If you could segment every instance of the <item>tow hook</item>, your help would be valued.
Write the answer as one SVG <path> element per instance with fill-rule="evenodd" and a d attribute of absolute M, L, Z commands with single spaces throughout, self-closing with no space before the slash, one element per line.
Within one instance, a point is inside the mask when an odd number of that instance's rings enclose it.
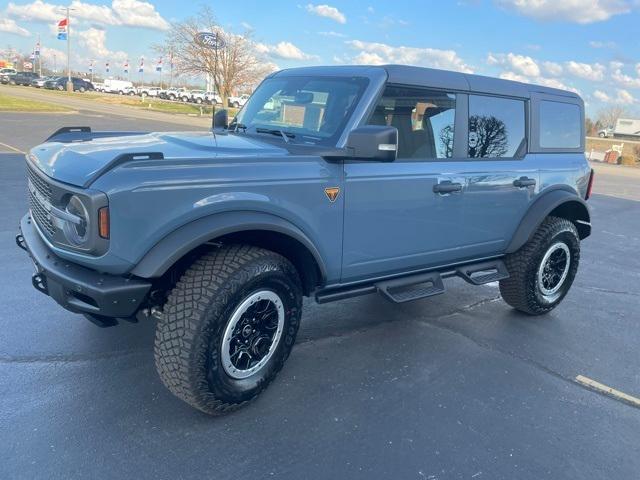
<path fill-rule="evenodd" d="M 18 234 L 15 238 L 15 241 L 18 247 L 26 251 L 28 251 L 26 246 L 24 238 L 22 234 Z"/>

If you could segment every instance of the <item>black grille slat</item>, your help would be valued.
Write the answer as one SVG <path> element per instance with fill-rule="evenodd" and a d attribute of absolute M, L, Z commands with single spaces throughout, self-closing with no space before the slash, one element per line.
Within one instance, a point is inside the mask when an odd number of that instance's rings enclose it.
<path fill-rule="evenodd" d="M 34 220 L 42 230 L 50 236 L 54 235 L 56 230 L 48 211 L 34 194 L 33 194 L 29 188 L 29 202 L 32 215 Z M 50 202 L 51 202 L 52 192 L 52 187 L 38 174 L 34 170 L 29 164 L 27 170 L 29 180 L 38 193 L 38 195 Z"/>

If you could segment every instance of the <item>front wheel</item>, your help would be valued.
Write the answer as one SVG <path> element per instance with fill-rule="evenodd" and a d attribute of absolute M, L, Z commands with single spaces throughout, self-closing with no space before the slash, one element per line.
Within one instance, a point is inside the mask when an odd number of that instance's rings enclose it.
<path fill-rule="evenodd" d="M 505 261 L 510 277 L 500 282 L 500 291 L 505 302 L 518 310 L 531 315 L 541 315 L 549 312 L 559 304 L 568 292 L 577 272 L 580 255 L 580 240 L 576 227 L 571 221 L 556 217 L 548 217 L 540 226 L 531 239 L 516 252 L 507 256 Z"/>
<path fill-rule="evenodd" d="M 194 407 L 208 414 L 221 414 L 237 408 L 256 397 L 272 381 L 283 366 L 294 344 L 300 320 L 302 301 L 302 295 L 299 277 L 293 265 L 283 257 L 271 251 L 249 246 L 236 245 L 224 247 L 203 255 L 188 268 L 169 295 L 157 327 L 155 343 L 155 361 L 160 378 L 172 393 Z"/>

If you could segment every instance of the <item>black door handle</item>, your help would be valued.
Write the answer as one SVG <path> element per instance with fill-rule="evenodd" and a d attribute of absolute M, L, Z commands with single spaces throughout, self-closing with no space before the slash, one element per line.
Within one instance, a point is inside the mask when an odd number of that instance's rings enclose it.
<path fill-rule="evenodd" d="M 524 176 L 517 179 L 513 182 L 513 186 L 520 188 L 528 187 L 537 185 L 536 184 L 536 180 Z"/>
<path fill-rule="evenodd" d="M 444 194 L 449 193 L 458 192 L 462 191 L 462 183 L 453 183 L 450 181 L 444 181 L 434 185 L 433 189 L 434 193 Z"/>

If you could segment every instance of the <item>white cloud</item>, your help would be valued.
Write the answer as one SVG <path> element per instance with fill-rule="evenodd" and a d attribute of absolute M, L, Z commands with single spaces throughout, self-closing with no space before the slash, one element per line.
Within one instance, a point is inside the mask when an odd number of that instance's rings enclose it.
<path fill-rule="evenodd" d="M 321 31 L 317 33 L 322 36 L 329 37 L 343 38 L 347 36 L 346 35 L 342 33 L 340 33 L 333 31 Z"/>
<path fill-rule="evenodd" d="M 161 30 L 167 30 L 171 25 L 155 10 L 155 6 L 149 2 L 137 0 L 113 0 L 111 6 L 83 2 L 79 0 L 73 0 L 69 6 L 73 9 L 71 13 L 72 26 L 75 19 L 85 20 L 100 25 L 118 25 L 147 28 Z M 30 3 L 20 5 L 9 3 L 6 10 L 8 16 L 25 20 L 40 22 L 56 22 L 64 18 L 64 6 L 44 2 L 40 0 L 35 0 Z"/>
<path fill-rule="evenodd" d="M 20 36 L 27 37 L 32 34 L 26 29 L 20 26 L 12 19 L 5 18 L 0 20 L 0 32 L 15 34 Z"/>
<path fill-rule="evenodd" d="M 107 48 L 106 43 L 106 31 L 92 27 L 86 30 L 78 32 L 78 43 L 85 51 L 83 52 L 92 58 L 110 60 L 113 62 L 124 62 L 127 58 L 127 53 L 120 51 L 112 51 Z"/>
<path fill-rule="evenodd" d="M 637 3 L 636 0 L 493 0 L 499 5 L 507 9 L 515 11 L 519 14 L 543 21 L 567 21 L 584 24 L 607 20 L 616 15 L 629 13 Z"/>
<path fill-rule="evenodd" d="M 46 3 L 41 0 L 35 0 L 34 2 L 27 4 L 19 5 L 9 2 L 6 9 L 6 13 L 8 16 L 18 18 L 22 20 L 49 22 L 53 22 L 62 19 L 63 15 L 59 9 L 61 8 L 56 5 Z"/>
<path fill-rule="evenodd" d="M 636 98 L 629 92 L 628 91 L 623 89 L 619 89 L 617 92 L 616 104 L 617 103 L 624 105 L 628 105 L 633 104 L 637 102 Z"/>
<path fill-rule="evenodd" d="M 498 76 L 503 79 L 527 83 L 531 83 L 548 87 L 553 88 L 580 93 L 576 88 L 567 85 L 558 79 L 539 76 L 540 77 L 528 77 L 524 75 L 521 75 L 511 71 L 505 71 Z"/>
<path fill-rule="evenodd" d="M 597 100 L 604 103 L 608 103 L 611 102 L 611 98 L 607 93 L 600 90 L 595 90 L 593 94 L 593 95 L 596 99 Z"/>
<path fill-rule="evenodd" d="M 315 15 L 328 18 L 341 24 L 346 24 L 346 16 L 340 11 L 335 7 L 324 4 L 317 5 L 309 4 L 305 7 L 307 11 Z"/>
<path fill-rule="evenodd" d="M 491 65 L 497 65 L 505 67 L 514 72 L 521 75 L 531 77 L 539 77 L 541 74 L 540 67 L 532 57 L 510 53 L 506 54 L 488 54 L 487 63 Z"/>
<path fill-rule="evenodd" d="M 128 26 L 146 27 L 151 29 L 166 30 L 170 28 L 169 24 L 155 9 L 154 5 L 145 1 L 133 0 L 113 0 L 112 5 L 113 10 L 120 19 L 123 25 Z"/>
<path fill-rule="evenodd" d="M 542 67 L 545 73 L 551 76 L 556 77 L 561 76 L 563 72 L 563 68 L 561 64 L 554 62 L 548 61 L 542 62 Z"/>
<path fill-rule="evenodd" d="M 319 58 L 315 55 L 307 54 L 291 42 L 282 41 L 274 45 L 270 45 L 262 43 L 256 43 L 255 47 L 258 52 L 264 54 L 268 54 L 276 58 L 292 60 L 314 60 Z"/>
<path fill-rule="evenodd" d="M 356 63 L 365 64 L 374 64 L 393 63 L 414 65 L 458 71 L 468 73 L 472 73 L 472 68 L 463 61 L 454 50 L 443 50 L 428 48 L 405 47 L 405 46 L 394 47 L 383 43 L 369 42 L 364 42 L 359 40 L 345 41 L 345 43 L 355 50 L 361 51 L 350 60 Z"/>
<path fill-rule="evenodd" d="M 612 49 L 616 47 L 617 45 L 615 42 L 611 41 L 589 41 L 589 46 L 593 48 L 607 48 Z"/>
<path fill-rule="evenodd" d="M 593 64 L 581 63 L 573 61 L 569 61 L 565 63 L 566 71 L 575 76 L 586 80 L 595 81 L 601 81 L 604 79 L 605 71 L 605 67 L 602 65 L 597 63 Z"/>
<path fill-rule="evenodd" d="M 623 86 L 627 88 L 640 88 L 640 66 L 636 64 L 636 70 L 637 76 L 633 77 L 624 73 L 623 69 L 625 65 L 622 62 L 610 62 L 609 66 L 611 71 L 610 76 L 613 81 L 619 85 Z"/>

